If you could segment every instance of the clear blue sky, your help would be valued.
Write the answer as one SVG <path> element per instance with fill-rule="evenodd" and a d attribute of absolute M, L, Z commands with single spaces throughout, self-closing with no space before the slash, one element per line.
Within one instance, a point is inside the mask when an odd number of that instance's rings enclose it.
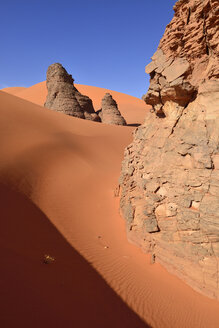
<path fill-rule="evenodd" d="M 0 52 L 0 88 L 11 86 L 30 86 L 46 79 L 46 71 L 48 66 L 55 62 L 60 62 L 74 78 L 77 83 L 102 87 L 140 97 L 147 91 L 149 78 L 144 71 L 145 66 L 150 60 L 157 47 L 167 25 L 173 17 L 173 6 L 176 0 L 71 0 L 8 0 L 1 1 L 0 12 L 1 45 Z"/>

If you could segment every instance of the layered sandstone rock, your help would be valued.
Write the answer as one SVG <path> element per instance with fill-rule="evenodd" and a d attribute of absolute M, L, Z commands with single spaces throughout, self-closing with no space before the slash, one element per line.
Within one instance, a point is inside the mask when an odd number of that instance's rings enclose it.
<path fill-rule="evenodd" d="M 93 106 L 92 101 L 88 96 L 83 95 L 78 91 L 74 85 L 74 80 L 70 74 L 68 74 L 64 67 L 59 63 L 54 64 L 50 65 L 47 71 L 47 85 L 48 93 L 46 101 L 44 106 L 48 108 L 68 115 L 73 116 L 84 119 L 95 121 L 101 121 L 97 113 L 95 113 Z"/>
<path fill-rule="evenodd" d="M 141 246 L 144 251 L 152 253 L 152 262 L 159 262 L 186 281 L 194 288 L 212 297 L 219 299 L 219 143 L 219 50 L 218 46 L 219 34 L 218 28 L 219 24 L 218 1 L 214 0 L 179 0 L 174 7 L 175 15 L 171 22 L 168 26 L 156 52 L 152 58 L 152 62 L 146 66 L 146 71 L 151 77 L 149 90 L 144 98 L 147 103 L 152 105 L 151 113 L 146 116 L 144 124 L 135 130 L 133 143 L 126 148 L 120 180 L 121 194 L 121 212 L 126 220 L 129 239 Z"/>
<path fill-rule="evenodd" d="M 150 74 L 151 78 L 151 82 L 148 92 L 144 98 L 147 103 L 152 105 L 155 111 L 159 114 L 164 114 L 163 104 L 168 100 L 172 100 L 183 106 L 187 105 L 196 94 L 200 84 L 207 79 L 219 79 L 219 73 L 218 60 L 219 46 L 218 42 L 219 36 L 219 11 L 218 0 L 181 0 L 174 5 L 175 15 L 171 22 L 167 25 L 165 33 L 161 40 L 157 51 L 152 57 L 152 62 L 146 66 L 146 73 Z"/>
<path fill-rule="evenodd" d="M 102 104 L 101 109 L 99 112 L 99 115 L 101 119 L 102 123 L 118 125 L 126 125 L 126 122 L 124 118 L 121 114 L 118 108 L 118 106 L 116 102 L 113 98 L 109 93 L 106 93 L 102 100 Z"/>

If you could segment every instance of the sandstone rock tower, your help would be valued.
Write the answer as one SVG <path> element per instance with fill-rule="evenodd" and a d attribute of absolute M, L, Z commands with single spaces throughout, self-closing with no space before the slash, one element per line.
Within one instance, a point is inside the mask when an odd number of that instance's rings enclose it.
<path fill-rule="evenodd" d="M 106 93 L 102 100 L 102 107 L 100 111 L 99 110 L 99 115 L 101 119 L 102 123 L 120 125 L 126 125 L 126 121 L 125 120 L 121 114 L 119 110 L 116 102 L 113 98 L 109 93 Z"/>
<path fill-rule="evenodd" d="M 59 63 L 54 64 L 50 65 L 47 71 L 47 85 L 48 93 L 46 101 L 44 106 L 48 108 L 68 115 L 73 116 L 84 119 L 95 121 L 100 121 L 99 116 L 95 112 L 93 107 L 92 100 L 88 97 L 82 94 L 75 88 L 74 84 L 74 80 L 70 74 L 68 74 L 64 67 Z"/>
<path fill-rule="evenodd" d="M 146 103 L 152 105 L 152 111 L 146 116 L 144 124 L 135 130 L 133 143 L 126 148 L 120 180 L 121 212 L 127 223 L 128 238 L 138 244 L 146 252 L 151 252 L 153 261 L 162 263 L 167 269 L 181 277 L 194 288 L 211 297 L 219 299 L 219 43 L 219 15 L 218 0 L 178 0 L 174 7 L 175 14 L 171 22 L 167 26 L 156 52 L 152 57 L 152 62 L 146 66 L 146 71 L 151 77 L 149 90 L 144 97 Z"/>

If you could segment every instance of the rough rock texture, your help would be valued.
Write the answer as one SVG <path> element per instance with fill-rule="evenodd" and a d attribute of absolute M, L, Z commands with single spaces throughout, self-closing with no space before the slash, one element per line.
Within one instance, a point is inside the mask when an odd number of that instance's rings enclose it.
<path fill-rule="evenodd" d="M 74 84 L 74 80 L 70 74 L 68 74 L 64 67 L 59 63 L 54 64 L 50 65 L 47 71 L 47 85 L 48 93 L 46 101 L 44 106 L 48 108 L 68 115 L 73 116 L 84 119 L 95 121 L 101 121 L 97 113 L 95 113 L 93 106 L 92 101 L 88 96 L 83 95 L 75 88 Z"/>
<path fill-rule="evenodd" d="M 109 93 L 106 93 L 102 100 L 102 107 L 100 111 L 98 112 L 101 119 L 102 123 L 120 125 L 126 125 L 126 122 L 124 118 L 121 114 L 118 108 L 118 106 L 116 102 L 113 98 Z"/>
<path fill-rule="evenodd" d="M 156 52 L 152 58 L 152 62 L 146 66 L 146 71 L 151 77 L 149 90 L 144 98 L 147 103 L 152 105 L 152 110 L 147 116 L 143 125 L 135 130 L 133 143 L 126 148 L 120 180 L 121 211 L 127 223 L 128 238 L 142 247 L 145 252 L 152 252 L 152 262 L 160 262 L 170 271 L 178 275 L 196 289 L 211 297 L 219 299 L 219 78 L 219 48 L 218 44 L 219 36 L 219 25 L 218 0 L 180 0 L 174 5 L 175 15 L 171 22 L 168 26 Z"/>

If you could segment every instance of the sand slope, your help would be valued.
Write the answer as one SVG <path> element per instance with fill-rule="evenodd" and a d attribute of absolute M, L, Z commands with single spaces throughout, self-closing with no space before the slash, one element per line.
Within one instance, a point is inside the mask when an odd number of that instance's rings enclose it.
<path fill-rule="evenodd" d="M 110 126 L 69 117 L 46 109 L 15 96 L 0 91 L 0 111 L 1 115 L 0 128 L 0 162 L 1 206 L 0 235 L 2 266 L 0 277 L 2 303 L 0 321 L 2 327 L 42 327 L 46 326 L 67 327 L 136 327 L 147 327 L 146 322 L 153 327 L 172 328 L 179 327 L 217 327 L 219 320 L 219 304 L 195 292 L 177 278 L 167 273 L 159 264 L 151 265 L 149 258 L 136 247 L 127 242 L 124 223 L 118 213 L 118 199 L 113 196 L 119 174 L 124 147 L 131 141 L 133 128 L 127 127 Z M 51 264 L 42 264 L 45 253 L 55 258 L 55 262 Z"/>
<path fill-rule="evenodd" d="M 101 101 L 106 92 L 110 92 L 114 98 L 117 102 L 120 110 L 122 114 L 125 118 L 128 124 L 138 124 L 143 122 L 145 114 L 151 106 L 146 105 L 144 101 L 140 99 L 121 93 L 107 89 L 90 86 L 75 84 L 76 88 L 83 94 L 87 95 L 92 99 L 95 110 L 99 110 L 101 107 Z M 15 88 L 11 88 L 3 89 L 3 91 L 16 95 L 24 99 L 32 102 L 39 105 L 43 106 L 45 102 L 47 94 L 46 82 L 45 81 L 34 85 L 28 88 Z"/>
<path fill-rule="evenodd" d="M 13 95 L 17 95 L 21 92 L 27 89 L 26 87 L 6 87 L 8 88 L 3 88 L 2 91 L 6 92 Z"/>

